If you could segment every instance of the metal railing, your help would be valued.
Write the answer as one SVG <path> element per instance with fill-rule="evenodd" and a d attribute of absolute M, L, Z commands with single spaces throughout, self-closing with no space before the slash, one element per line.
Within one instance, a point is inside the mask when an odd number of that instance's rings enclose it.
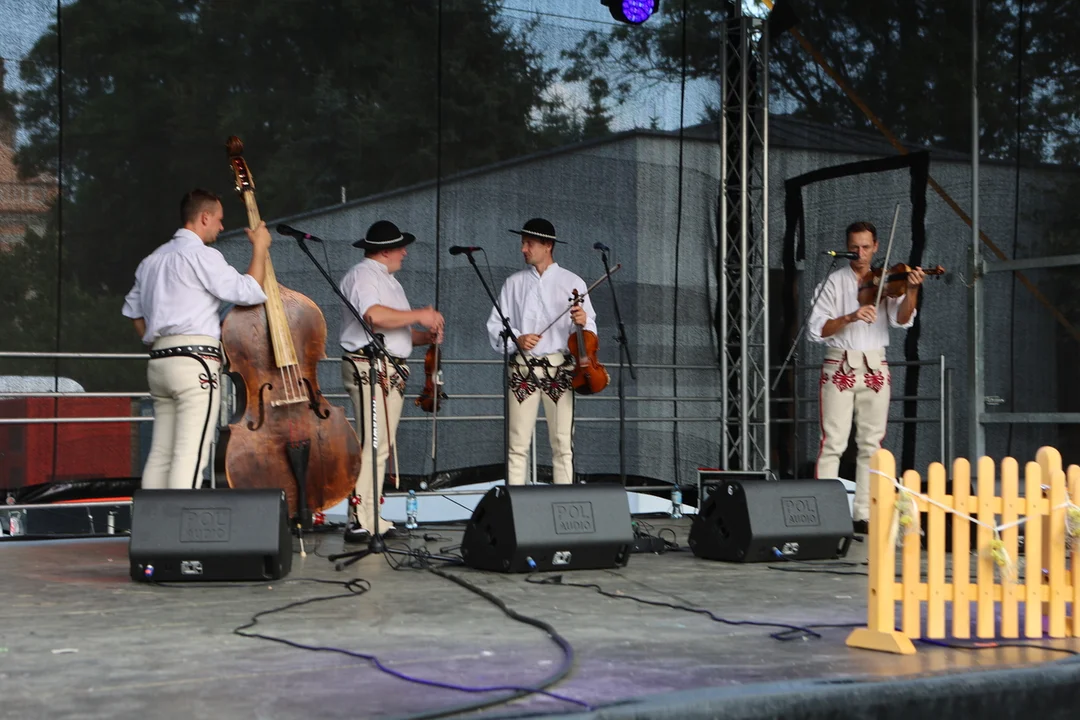
<path fill-rule="evenodd" d="M 937 417 L 889 417 L 889 424 L 925 424 L 934 423 L 938 425 L 940 459 L 946 466 L 950 466 L 953 458 L 954 429 L 951 390 L 953 370 L 947 366 L 946 356 L 942 354 L 936 360 L 906 361 L 889 361 L 890 370 L 907 367 L 937 367 L 938 390 L 936 394 L 895 395 L 890 397 L 890 404 L 913 401 L 917 403 L 934 402 L 938 403 Z M 802 415 L 801 408 L 805 402 L 817 407 L 819 396 L 798 394 L 794 396 L 770 398 L 773 404 L 794 404 L 793 418 L 772 418 L 773 423 L 779 425 L 794 425 L 795 445 L 797 454 L 801 440 L 800 427 L 805 424 L 817 425 L 817 418 Z M 800 364 L 793 367 L 796 373 L 821 372 L 821 364 Z M 781 367 L 775 365 L 771 370 L 776 373 Z"/>
<path fill-rule="evenodd" d="M 908 361 L 890 362 L 891 369 L 912 366 L 938 367 L 939 393 L 927 395 L 904 395 L 891 398 L 892 402 L 938 402 L 937 417 L 910 417 L 892 418 L 891 423 L 938 423 L 941 448 L 944 459 L 951 460 L 953 429 L 951 404 L 948 390 L 952 372 L 943 354 L 937 360 L 912 362 Z M 681 395 L 677 397 L 651 394 L 628 395 L 625 401 L 637 404 L 692 403 L 706 410 L 709 403 L 717 406 L 714 412 L 694 416 L 674 415 L 625 417 L 626 424 L 670 423 L 677 429 L 680 424 L 716 423 L 718 433 L 722 432 L 721 387 L 715 395 Z M 131 415 L 127 416 L 100 417 L 0 418 L 0 425 L 19 425 L 85 423 L 141 423 L 153 421 L 152 415 Z M 101 353 L 13 352 L 0 352 L 0 358 L 47 359 L 147 360 L 144 353 Z M 127 398 L 133 400 L 148 400 L 150 392 L 4 392 L 0 398 Z M 771 397 L 771 405 L 795 405 L 792 418 L 770 418 L 771 425 L 792 425 L 797 445 L 800 441 L 800 428 L 817 420 L 801 413 L 803 404 L 818 402 L 816 396 L 800 395 L 793 397 Z M 655 363 L 635 365 L 640 371 L 706 371 L 720 373 L 715 365 Z M 439 421 L 452 422 L 502 421 L 501 407 L 497 414 L 438 415 Z M 444 359 L 444 365 L 501 367 L 502 359 Z M 586 407 L 619 401 L 615 393 L 603 396 L 579 396 L 574 400 Z M 455 399 L 502 402 L 504 393 L 470 393 L 454 395 Z M 576 423 L 618 424 L 618 416 L 585 415 L 577 416 Z M 233 393 L 222 393 L 222 420 L 232 417 Z M 349 397 L 346 392 L 323 394 L 329 400 L 344 407 Z M 401 418 L 402 423 L 430 422 L 430 416 L 406 415 Z M 795 365 L 796 373 L 820 372 L 820 365 Z M 319 362 L 337 364 L 341 360 L 331 356 Z M 535 459 L 536 442 L 532 450 Z M 347 415 L 350 421 L 355 422 L 355 418 Z"/>

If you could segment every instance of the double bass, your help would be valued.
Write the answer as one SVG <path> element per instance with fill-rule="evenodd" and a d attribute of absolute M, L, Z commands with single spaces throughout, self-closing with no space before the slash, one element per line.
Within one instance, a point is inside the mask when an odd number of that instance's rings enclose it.
<path fill-rule="evenodd" d="M 280 488 L 286 493 L 290 515 L 305 528 L 310 527 L 312 514 L 340 503 L 352 492 L 361 468 L 360 444 L 342 409 L 327 402 L 318 385 L 317 362 L 325 357 L 326 322 L 317 305 L 305 295 L 279 285 L 268 255 L 263 286 L 267 299 L 264 305 L 233 308 L 222 324 L 222 345 L 229 364 L 229 374 L 236 386 L 239 406 L 223 436 L 225 475 L 230 488 Z M 226 143 L 237 191 L 245 204 L 249 228 L 256 228 L 261 221 L 255 198 L 253 177 L 242 155 L 243 143 L 234 135 Z"/>

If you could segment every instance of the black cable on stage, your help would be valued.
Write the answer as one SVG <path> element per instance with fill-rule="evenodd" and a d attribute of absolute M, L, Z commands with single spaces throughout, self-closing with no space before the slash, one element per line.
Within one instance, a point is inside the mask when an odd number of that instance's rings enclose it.
<path fill-rule="evenodd" d="M 816 630 L 818 629 L 839 628 L 858 628 L 866 626 L 866 622 L 855 622 L 851 623 L 818 623 L 806 625 L 803 627 Z M 805 636 L 801 632 L 797 632 L 793 631 L 781 631 L 771 635 L 772 638 L 783 642 L 799 639 Z"/>
<path fill-rule="evenodd" d="M 788 572 L 793 572 L 815 574 L 827 574 L 845 576 L 868 576 L 868 572 L 849 570 L 841 570 L 837 568 L 852 568 L 859 567 L 860 563 L 848 561 L 831 560 L 821 561 L 804 561 L 785 556 L 775 546 L 772 550 L 775 557 L 779 560 L 797 567 L 788 567 L 769 565 L 766 569 Z M 868 563 L 861 563 L 863 565 Z"/>
<path fill-rule="evenodd" d="M 854 571 L 845 571 L 832 569 L 825 567 L 818 569 L 811 567 L 795 567 L 773 566 L 767 566 L 767 569 L 772 570 L 787 572 L 814 574 L 823 574 L 843 576 L 868 576 L 868 572 Z"/>
<path fill-rule="evenodd" d="M 319 652 L 332 652 L 367 661 L 383 673 L 411 683 L 475 694 L 480 693 L 502 692 L 501 697 L 408 715 L 409 720 L 438 718 L 479 710 L 531 695 L 541 695 L 576 705 L 588 711 L 595 709 L 589 703 L 552 692 L 547 689 L 561 681 L 571 673 L 574 663 L 574 651 L 569 642 L 549 623 L 521 614 L 509 607 L 501 599 L 463 579 L 455 577 L 430 564 L 431 560 L 444 559 L 429 553 L 425 548 L 417 548 L 408 553 L 409 559 L 395 564 L 389 560 L 390 553 L 384 553 L 393 568 L 398 569 L 416 568 L 423 569 L 450 581 L 491 602 L 513 620 L 541 629 L 558 645 L 563 654 L 563 660 L 558 669 L 539 683 L 530 686 L 502 685 L 475 687 L 425 679 L 403 673 L 387 666 L 375 655 L 329 646 L 310 645 L 279 637 L 253 632 L 246 632 L 257 625 L 261 617 L 316 603 L 361 596 L 372 588 L 370 582 L 359 578 L 347 581 L 330 580 L 314 578 L 295 578 L 281 583 L 313 582 L 343 587 L 346 592 L 303 599 L 255 613 L 248 622 L 233 629 L 232 633 L 242 637 L 265 640 L 297 649 Z M 171 584 L 155 582 L 154 585 L 170 589 L 245 588 L 264 586 L 267 580 L 248 583 Z M 460 558 L 447 558 L 450 562 L 460 564 Z"/>
<path fill-rule="evenodd" d="M 627 594 L 617 594 L 604 590 L 600 585 L 593 583 L 572 583 L 564 582 L 561 575 L 551 576 L 542 580 L 533 580 L 531 575 L 526 578 L 526 582 L 537 584 L 548 584 L 587 589 L 591 589 L 606 597 L 617 599 L 626 599 L 647 605 L 683 611 L 707 616 L 715 622 L 732 626 L 748 626 L 770 628 L 780 628 L 779 632 L 771 633 L 770 637 L 781 640 L 791 639 L 783 636 L 793 633 L 800 633 L 794 637 L 807 637 L 818 638 L 822 636 L 808 627 L 780 622 L 741 620 L 731 620 L 717 615 L 708 609 L 655 600 L 651 600 Z"/>
<path fill-rule="evenodd" d="M 496 596 L 464 579 L 434 567 L 427 567 L 428 571 L 452 582 L 482 597 L 498 607 L 510 618 L 543 630 L 559 646 L 563 653 L 563 661 L 557 670 L 531 688 L 514 689 L 512 694 L 496 699 L 460 705 L 454 707 L 409 715 L 396 720 L 431 720 L 476 711 L 508 702 L 532 694 L 541 694 L 578 705 L 589 711 L 597 709 L 586 702 L 548 692 L 548 688 L 565 679 L 572 672 L 574 663 L 574 651 L 569 642 L 564 638 L 548 623 L 519 613 L 506 605 L 504 601 Z"/>
<path fill-rule="evenodd" d="M 514 620 L 541 629 L 559 646 L 563 653 L 563 661 L 558 669 L 537 685 L 526 687 L 515 687 L 489 688 L 493 690 L 512 690 L 511 694 L 504 697 L 424 712 L 407 716 L 407 720 L 416 720 L 445 717 L 483 709 L 534 694 L 540 694 L 577 705 L 589 710 L 595 709 L 588 703 L 547 691 L 552 686 L 566 678 L 574 667 L 574 651 L 569 642 L 548 623 L 519 613 L 506 605 L 503 600 L 464 579 L 445 572 L 431 563 L 432 559 L 445 561 L 443 567 L 463 565 L 463 559 L 459 557 L 433 555 L 425 547 L 415 548 L 403 545 L 399 548 L 387 548 L 399 551 L 384 553 L 384 557 L 393 570 L 421 569 L 450 581 L 489 601 Z M 405 560 L 393 561 L 391 556 L 405 554 Z"/>

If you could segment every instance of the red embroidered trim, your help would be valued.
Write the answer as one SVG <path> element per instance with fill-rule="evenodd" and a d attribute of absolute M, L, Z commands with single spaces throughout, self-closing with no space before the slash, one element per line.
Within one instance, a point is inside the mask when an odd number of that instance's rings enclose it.
<path fill-rule="evenodd" d="M 878 393 L 885 384 L 885 380 L 883 374 L 880 370 L 864 373 L 864 382 L 867 387 L 877 393 Z"/>
<path fill-rule="evenodd" d="M 855 374 L 853 370 L 849 373 L 845 373 L 841 370 L 839 370 L 833 374 L 832 382 L 837 388 L 841 392 L 852 389 L 855 383 Z"/>

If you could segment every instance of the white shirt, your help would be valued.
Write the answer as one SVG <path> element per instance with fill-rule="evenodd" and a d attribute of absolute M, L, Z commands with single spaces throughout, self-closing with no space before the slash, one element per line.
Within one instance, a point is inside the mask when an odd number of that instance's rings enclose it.
<path fill-rule="evenodd" d="M 904 297 L 883 298 L 888 312 L 878 312 L 876 320 L 872 325 L 860 320 L 848 324 L 832 335 L 822 338 L 821 333 L 824 325 L 828 320 L 852 313 L 859 309 L 858 294 L 858 276 L 849 266 L 833 271 L 824 282 L 817 302 L 810 314 L 807 330 L 811 340 L 834 348 L 864 351 L 884 348 L 889 345 L 889 325 L 898 328 L 910 328 L 918 311 L 914 309 L 908 321 L 904 324 L 898 323 L 898 311 Z"/>
<path fill-rule="evenodd" d="M 531 356 L 540 357 L 566 350 L 573 323 L 568 311 L 572 290 L 576 289 L 579 295 L 585 292 L 588 286 L 579 276 L 553 263 L 541 274 L 532 266 L 509 276 L 500 291 L 499 303 L 509 320 L 515 336 L 539 333 L 561 313 L 562 315 L 529 352 Z M 500 354 L 503 350 L 503 341 L 500 335 L 503 327 L 497 311 L 493 307 L 487 325 L 491 345 Z M 583 306 L 587 319 L 585 329 L 596 333 L 595 313 L 589 296 L 585 296 Z M 511 343 L 510 351 L 516 350 Z"/>
<path fill-rule="evenodd" d="M 361 315 L 365 316 L 371 307 L 379 305 L 395 310 L 410 311 L 411 307 L 401 284 L 390 274 L 386 265 L 372 258 L 366 258 L 349 270 L 341 280 L 339 288 Z M 339 343 L 346 351 L 356 352 L 371 342 L 370 336 L 347 307 L 343 307 L 343 320 Z M 412 350 L 412 329 L 407 326 L 402 328 L 390 329 L 373 328 L 383 336 L 387 351 L 395 357 L 408 358 Z"/>
<path fill-rule="evenodd" d="M 219 251 L 206 245 L 193 231 L 182 228 L 177 230 L 172 239 L 159 247 L 139 264 L 135 274 L 135 284 L 126 297 L 122 312 L 124 316 L 133 319 L 144 318 L 147 329 L 142 339 L 145 344 L 152 344 L 157 338 L 175 335 L 205 335 L 220 339 L 221 333 L 220 308 L 222 302 L 245 306 L 256 305 L 266 302 L 266 296 L 259 284 L 252 276 L 240 273 L 228 263 Z"/>

